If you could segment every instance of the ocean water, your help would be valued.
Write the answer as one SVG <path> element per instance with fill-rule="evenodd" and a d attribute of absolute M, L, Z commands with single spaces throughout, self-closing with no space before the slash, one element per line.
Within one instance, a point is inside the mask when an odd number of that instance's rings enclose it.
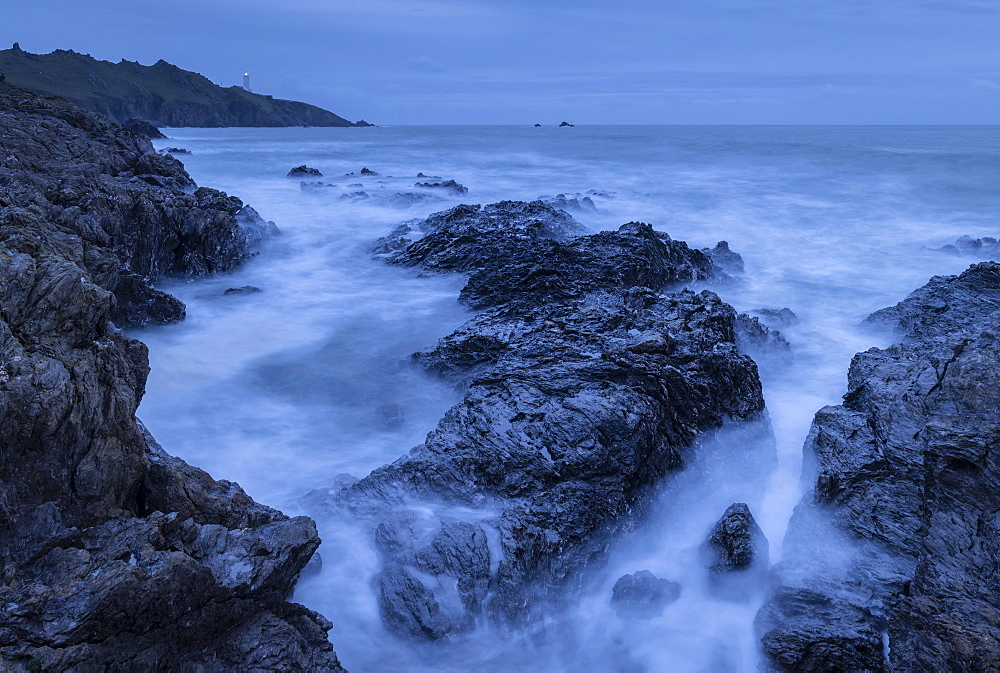
<path fill-rule="evenodd" d="M 183 324 L 132 332 L 150 346 L 151 375 L 139 415 L 167 450 L 221 478 L 237 481 L 256 499 L 292 514 L 311 514 L 320 526 L 322 569 L 302 579 L 294 597 L 335 622 L 330 635 L 345 666 L 353 673 L 387 671 L 649 671 L 750 673 L 758 664 L 752 622 L 761 597 L 735 602 L 709 593 L 697 551 L 712 524 L 730 502 L 747 501 L 770 542 L 771 560 L 780 560 L 783 531 L 802 492 L 801 449 L 813 414 L 845 393 L 847 368 L 855 351 L 888 344 L 889 337 L 858 328 L 869 312 L 897 302 L 936 274 L 958 273 L 975 260 L 932 250 L 963 236 L 1000 235 L 1000 127 L 388 127 L 365 129 L 171 129 L 157 147 L 185 147 L 193 152 L 180 157 L 196 182 L 237 195 L 284 231 L 241 270 L 212 278 L 161 284 L 189 306 Z M 378 561 L 363 528 L 311 508 L 306 493 L 330 488 L 341 474 L 361 477 L 419 444 L 459 393 L 407 365 L 409 354 L 430 347 L 471 315 L 455 301 L 463 278 L 425 275 L 372 261 L 367 247 L 396 224 L 459 204 L 560 195 L 590 195 L 597 210 L 571 213 L 594 232 L 640 220 L 700 248 L 726 239 L 747 263 L 744 282 L 716 290 L 739 310 L 789 307 L 799 321 L 782 332 L 794 347 L 792 363 L 761 362 L 774 444 L 744 428 L 726 428 L 704 444 L 699 461 L 662 484 L 647 522 L 617 542 L 605 567 L 594 572 L 583 598 L 526 633 L 499 635 L 487 630 L 431 648 L 412 647 L 385 633 L 369 583 Z M 642 569 L 682 583 L 682 596 L 657 619 L 639 622 L 617 618 L 607 602 L 617 577 Z M 407 206 L 380 197 L 412 190 L 418 172 L 459 181 L 470 193 Z M 301 163 L 320 169 L 328 186 L 307 193 L 285 173 Z M 248 285 L 260 287 L 260 294 L 224 295 L 224 289 Z M 370 199 L 340 198 L 363 189 Z M 357 175 L 364 166 L 380 175 Z"/>

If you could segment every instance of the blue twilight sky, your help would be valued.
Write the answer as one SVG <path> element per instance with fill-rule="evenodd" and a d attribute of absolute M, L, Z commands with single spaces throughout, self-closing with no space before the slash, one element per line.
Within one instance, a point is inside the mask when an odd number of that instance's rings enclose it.
<path fill-rule="evenodd" d="M 240 83 L 243 70 L 250 70 L 254 91 L 315 103 L 353 120 L 363 117 L 378 124 L 551 124 L 566 120 L 580 124 L 1000 124 L 1000 0 L 577 0 L 571 3 L 554 0 L 174 0 L 165 3 L 136 0 L 9 0 L 4 6 L 0 37 L 36 54 L 66 47 L 114 62 L 124 58 L 150 64 L 161 58 L 226 85 Z"/>

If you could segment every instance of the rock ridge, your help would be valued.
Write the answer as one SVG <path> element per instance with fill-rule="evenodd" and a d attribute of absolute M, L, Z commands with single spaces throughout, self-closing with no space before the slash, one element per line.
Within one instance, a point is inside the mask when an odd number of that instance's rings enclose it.
<path fill-rule="evenodd" d="M 289 517 L 252 501 L 236 484 L 218 480 L 164 453 L 134 417 L 149 373 L 146 346 L 126 336 L 118 327 L 171 321 L 183 317 L 183 305 L 151 284 L 164 275 L 195 276 L 233 268 L 248 258 L 270 228 L 250 207 L 218 191 L 197 187 L 176 160 L 155 153 L 148 139 L 61 100 L 48 100 L 0 81 L 0 606 L 0 668 L 12 671 L 250 671 L 283 670 L 342 671 L 325 633 L 331 626 L 321 615 L 286 601 L 298 575 L 320 542 L 311 519 Z"/>
<path fill-rule="evenodd" d="M 464 400 L 447 412 L 422 445 L 326 499 L 329 506 L 344 508 L 369 521 L 383 562 L 374 584 L 384 623 L 396 635 L 425 640 L 449 639 L 487 623 L 503 629 L 528 624 L 541 608 L 573 599 L 588 569 L 599 567 L 613 536 L 634 524 L 644 510 L 649 490 L 660 477 L 685 464 L 699 435 L 728 420 L 760 419 L 764 408 L 756 365 L 736 347 L 737 313 L 711 292 L 681 289 L 686 282 L 728 278 L 707 255 L 637 222 L 589 236 L 569 215 L 543 203 L 507 201 L 484 206 L 462 205 L 401 226 L 375 244 L 374 252 L 392 263 L 439 272 L 462 272 L 470 275 L 460 301 L 482 311 L 431 350 L 414 356 L 419 364 L 464 389 Z"/>
<path fill-rule="evenodd" d="M 959 276 L 937 276 L 896 306 L 875 312 L 866 321 L 869 325 L 892 329 L 900 338 L 898 344 L 857 354 L 850 367 L 847 393 L 842 404 L 818 411 L 804 449 L 813 487 L 794 513 L 785 541 L 783 559 L 775 571 L 773 594 L 757 617 L 768 665 L 776 671 L 996 671 L 1000 666 L 1000 575 L 996 572 L 1000 549 L 997 443 L 1000 437 L 1000 263 L 976 263 Z"/>

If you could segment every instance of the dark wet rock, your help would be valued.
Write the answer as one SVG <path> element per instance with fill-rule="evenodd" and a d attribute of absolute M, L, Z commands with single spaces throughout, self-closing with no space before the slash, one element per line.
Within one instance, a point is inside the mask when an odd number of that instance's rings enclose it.
<path fill-rule="evenodd" d="M 166 148 L 162 151 L 169 154 L 193 154 L 190 150 L 183 148 L 173 147 L 169 147 L 171 148 Z"/>
<path fill-rule="evenodd" d="M 559 124 L 560 127 L 572 127 L 576 125 L 572 124 L 571 124 L 565 121 L 564 121 Z"/>
<path fill-rule="evenodd" d="M 224 291 L 224 295 L 241 295 L 258 294 L 264 292 L 261 288 L 254 286 L 247 285 L 245 286 L 229 288 Z"/>
<path fill-rule="evenodd" d="M 842 404 L 818 411 L 804 449 L 813 487 L 792 516 L 773 595 L 757 617 L 763 645 L 775 671 L 867 670 L 874 671 L 992 671 L 1000 661 L 1000 581 L 995 569 L 1000 547 L 996 512 L 1000 511 L 1000 464 L 993 448 L 1000 438 L 1000 264 L 986 261 L 957 276 L 936 277 L 899 304 L 870 315 L 868 324 L 893 329 L 901 341 L 885 349 L 874 348 L 855 356 L 848 375 L 848 392 Z"/>
<path fill-rule="evenodd" d="M 978 238 L 974 239 L 966 235 L 956 240 L 954 244 L 946 245 L 936 250 L 957 256 L 973 257 L 978 259 L 995 260 L 1000 259 L 1000 243 L 996 238 L 990 237 Z"/>
<path fill-rule="evenodd" d="M 737 342 L 742 351 L 754 358 L 762 367 L 766 365 L 787 366 L 792 362 L 792 349 L 789 343 L 779 331 L 765 325 L 756 317 L 752 317 L 745 314 L 738 314 L 736 328 L 737 336 Z"/>
<path fill-rule="evenodd" d="M 714 248 L 705 248 L 703 250 L 713 261 L 718 267 L 731 274 L 740 274 L 744 272 L 744 263 L 741 255 L 731 250 L 726 241 L 719 241 Z"/>
<path fill-rule="evenodd" d="M 135 418 L 149 369 L 146 348 L 111 323 L 135 325 L 169 322 L 183 317 L 183 304 L 150 285 L 163 275 L 194 276 L 235 268 L 251 254 L 241 217 L 257 222 L 238 199 L 194 185 L 177 160 L 154 153 L 149 140 L 58 99 L 47 100 L 0 82 L 0 155 L 18 159 L 0 164 L 0 606 L 0 668 L 13 671 L 250 670 L 341 670 L 325 634 L 331 624 L 311 610 L 285 602 L 298 573 L 320 542 L 313 523 L 304 517 L 291 519 L 250 499 L 237 485 L 219 480 L 164 453 Z"/>
<path fill-rule="evenodd" d="M 682 589 L 679 583 L 659 578 L 646 569 L 629 575 L 625 575 L 618 579 L 612 590 L 611 603 L 620 617 L 653 618 L 661 615 L 665 607 L 678 599 Z"/>
<path fill-rule="evenodd" d="M 378 174 L 378 173 L 365 167 L 363 167 L 360 172 L 360 175 L 375 176 L 379 175 Z"/>
<path fill-rule="evenodd" d="M 537 123 L 533 125 L 535 126 L 533 127 L 539 127 L 543 126 L 539 123 Z"/>
<path fill-rule="evenodd" d="M 439 189 L 450 191 L 456 194 L 467 194 L 469 189 L 454 180 L 446 180 L 448 181 L 428 182 L 418 182 L 414 184 L 414 187 L 420 188 Z"/>
<path fill-rule="evenodd" d="M 590 196 L 578 194 L 571 196 L 564 194 L 559 194 L 553 197 L 541 197 L 540 200 L 555 208 L 568 211 L 590 213 L 597 212 L 597 208 L 593 200 Z"/>
<path fill-rule="evenodd" d="M 342 194 L 338 197 L 342 201 L 348 201 L 355 202 L 366 201 L 371 198 L 367 192 L 362 190 Z"/>
<path fill-rule="evenodd" d="M 742 600 L 764 589 L 769 563 L 769 546 L 766 538 L 754 519 L 748 506 L 743 503 L 733 503 L 714 526 L 701 551 L 709 571 L 711 587 L 715 593 L 729 599 Z"/>
<path fill-rule="evenodd" d="M 415 176 L 418 178 L 426 178 L 439 180 L 442 178 L 439 176 L 428 176 L 421 172 L 417 172 L 419 173 Z"/>
<path fill-rule="evenodd" d="M 426 640 L 452 637 L 485 620 L 500 625 L 519 625 L 574 597 L 585 571 L 600 566 L 615 534 L 632 526 L 645 510 L 653 484 L 687 463 L 697 438 L 728 419 L 758 420 L 764 409 L 756 365 L 736 348 L 736 312 L 712 293 L 678 289 L 686 280 L 714 280 L 717 270 L 705 254 L 637 222 L 591 236 L 565 213 L 540 202 L 505 202 L 483 206 L 460 206 L 399 227 L 376 247 L 393 262 L 440 272 L 470 273 L 461 301 L 485 309 L 432 350 L 415 356 L 420 365 L 464 389 L 464 400 L 447 412 L 422 445 L 326 500 L 372 521 L 383 565 L 375 580 L 385 626 L 397 634 Z"/>
<path fill-rule="evenodd" d="M 337 187 L 336 185 L 325 183 L 321 181 L 316 181 L 308 182 L 304 181 L 300 183 L 300 190 L 304 193 L 316 194 L 326 192 L 328 189 Z"/>
<path fill-rule="evenodd" d="M 378 125 L 373 124 L 362 119 L 354 122 L 354 127 L 375 127 Z"/>
<path fill-rule="evenodd" d="M 286 177 L 323 177 L 323 174 L 318 169 L 310 167 L 306 165 L 300 165 L 289 170 Z"/>
<path fill-rule="evenodd" d="M 151 139 L 166 139 L 167 137 L 154 125 L 140 119 L 130 118 L 122 123 L 123 128 Z"/>
<path fill-rule="evenodd" d="M 788 308 L 760 308 L 748 311 L 749 314 L 758 318 L 761 322 L 769 327 L 778 328 L 786 328 L 798 324 L 798 316 Z"/>

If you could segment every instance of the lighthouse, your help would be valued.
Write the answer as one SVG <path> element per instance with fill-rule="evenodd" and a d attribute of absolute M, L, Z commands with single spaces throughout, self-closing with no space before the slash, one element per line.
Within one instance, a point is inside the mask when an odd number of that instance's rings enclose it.
<path fill-rule="evenodd" d="M 248 72 L 244 72 L 243 79 L 243 86 L 242 88 L 249 92 L 251 91 L 250 76 Z"/>

